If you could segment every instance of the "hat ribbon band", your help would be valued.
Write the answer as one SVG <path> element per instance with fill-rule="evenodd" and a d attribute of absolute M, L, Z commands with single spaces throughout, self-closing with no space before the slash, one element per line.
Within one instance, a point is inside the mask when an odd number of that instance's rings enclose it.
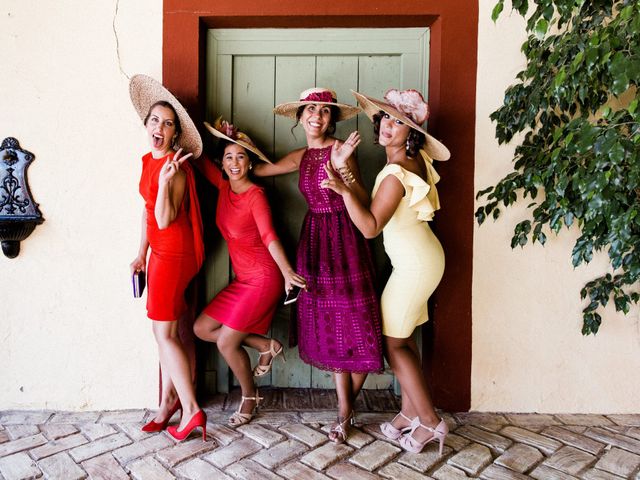
<path fill-rule="evenodd" d="M 333 98 L 330 92 L 315 92 L 311 93 L 304 98 L 299 101 L 312 102 L 318 102 L 335 103 L 338 101 L 334 98 Z"/>

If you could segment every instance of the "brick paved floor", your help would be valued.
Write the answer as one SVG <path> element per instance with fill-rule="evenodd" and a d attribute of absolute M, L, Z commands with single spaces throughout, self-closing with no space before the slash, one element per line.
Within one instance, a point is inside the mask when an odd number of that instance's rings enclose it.
<path fill-rule="evenodd" d="M 104 479 L 293 479 L 297 480 L 344 479 L 439 479 L 480 478 L 489 480 L 516 479 L 640 479 L 640 415 L 573 415 L 464 413 L 443 415 L 451 428 L 442 457 L 438 457 L 436 444 L 431 444 L 421 455 L 402 452 L 397 442 L 386 439 L 378 430 L 379 423 L 390 420 L 398 408 L 397 399 L 388 392 L 366 392 L 358 401 L 357 426 L 345 445 L 335 445 L 327 440 L 326 433 L 335 416 L 334 392 L 302 389 L 280 390 L 261 390 L 266 398 L 258 416 L 249 424 L 233 429 L 226 427 L 226 420 L 238 403 L 238 392 L 213 398 L 205 407 L 208 417 L 206 443 L 197 434 L 179 444 L 165 433 L 144 434 L 139 427 L 151 418 L 153 410 L 137 410 L 94 412 L 22 411 L 0 411 L 0 480 L 12 480 L 38 478 L 70 480 L 87 478 Z"/>

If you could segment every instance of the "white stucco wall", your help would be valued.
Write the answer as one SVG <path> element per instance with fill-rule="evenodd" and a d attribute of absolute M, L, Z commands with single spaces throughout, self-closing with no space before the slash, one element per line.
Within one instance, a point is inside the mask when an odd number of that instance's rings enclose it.
<path fill-rule="evenodd" d="M 578 296 L 584 283 L 605 273 L 608 266 L 606 255 L 600 255 L 587 267 L 573 268 L 570 259 L 571 250 L 578 235 L 577 230 L 563 230 L 558 237 L 547 232 L 548 240 L 546 246 L 535 245 L 513 250 L 509 247 L 514 225 L 524 218 L 528 201 L 523 201 L 517 207 L 506 210 L 498 221 L 489 220 L 475 230 L 474 244 L 473 307 L 472 409 L 487 411 L 637 413 L 639 408 L 640 384 L 636 379 L 640 366 L 640 313 L 636 307 L 626 317 L 612 308 L 607 310 L 599 334 L 583 338 L 581 332 L 583 303 Z M 499 147 L 495 138 L 495 125 L 489 121 L 489 114 L 501 105 L 505 89 L 515 82 L 515 74 L 525 65 L 520 47 L 525 38 L 524 21 L 516 14 L 503 14 L 495 26 L 490 17 L 495 0 L 480 0 L 479 27 L 475 191 L 493 184 L 511 170 L 513 146 Z"/>
<path fill-rule="evenodd" d="M 2 103 L 0 118 L 0 141 L 11 135 L 36 156 L 28 172 L 32 193 L 46 221 L 21 245 L 21 254 L 12 261 L 0 254 L 0 408 L 105 409 L 151 406 L 157 398 L 157 354 L 142 300 L 132 299 L 128 265 L 137 253 L 142 202 L 137 192 L 141 155 L 145 152 L 146 136 L 128 98 L 128 74 L 145 73 L 161 79 L 162 3 L 155 0 L 130 0 L 89 2 L 84 0 L 4 0 L 0 5 L 0 88 Z"/>

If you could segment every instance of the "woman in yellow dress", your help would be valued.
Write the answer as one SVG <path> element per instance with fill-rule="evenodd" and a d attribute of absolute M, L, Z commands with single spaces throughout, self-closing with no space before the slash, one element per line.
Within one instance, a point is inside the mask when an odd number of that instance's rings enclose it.
<path fill-rule="evenodd" d="M 366 238 L 373 238 L 383 232 L 385 250 L 391 261 L 393 270 L 381 298 L 382 320 L 386 357 L 401 386 L 402 394 L 402 409 L 392 421 L 381 425 L 382 434 L 393 439 L 399 439 L 402 447 L 411 452 L 420 452 L 432 439 L 440 442 L 440 454 L 448 429 L 446 423 L 437 416 L 424 379 L 417 345 L 412 336 L 416 328 L 428 320 L 427 301 L 441 280 L 444 269 L 444 253 L 440 243 L 428 225 L 439 205 L 435 184 L 439 178 L 432 165 L 432 159 L 447 160 L 450 155 L 447 148 L 430 135 L 420 126 L 428 117 L 428 106 L 420 93 L 414 90 L 389 90 L 382 101 L 354 92 L 359 104 L 373 122 L 376 142 L 385 147 L 388 162 L 376 178 L 370 207 L 363 205 L 347 186 L 352 176 L 348 169 L 340 169 L 340 179 L 327 167 L 328 178 L 322 182 L 322 187 L 330 189 L 342 195 L 351 219 Z M 349 145 L 355 148 L 359 143 L 359 137 Z"/>

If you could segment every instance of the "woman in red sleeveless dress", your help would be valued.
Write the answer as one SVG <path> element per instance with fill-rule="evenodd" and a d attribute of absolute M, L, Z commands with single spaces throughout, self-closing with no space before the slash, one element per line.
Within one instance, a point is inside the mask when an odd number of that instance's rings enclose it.
<path fill-rule="evenodd" d="M 159 411 L 153 420 L 142 427 L 143 431 L 159 431 L 165 429 L 171 417 L 179 409 L 183 410 L 180 425 L 167 428 L 168 432 L 178 440 L 183 440 L 196 427 L 202 427 L 204 441 L 206 437 L 206 416 L 196 402 L 189 361 L 178 335 L 178 321 L 187 308 L 183 292 L 202 264 L 204 253 L 201 232 L 201 222 L 192 169 L 186 160 L 194 154 L 199 155 L 202 149 L 199 135 L 184 109 L 174 97 L 156 81 L 143 75 L 136 75 L 131 79 L 130 90 L 132 100 L 145 125 L 151 149 L 143 158 L 140 192 L 145 201 L 143 212 L 141 241 L 137 257 L 131 264 L 132 271 L 147 271 L 147 310 L 158 347 L 162 374 L 162 396 Z M 192 151 L 184 156 L 181 147 L 176 153 L 173 146 L 180 144 Z M 146 263 L 149 247 L 151 252 Z"/>
<path fill-rule="evenodd" d="M 262 376 L 269 372 L 274 358 L 283 352 L 283 346 L 275 340 L 264 337 L 269 328 L 284 289 L 289 290 L 292 286 L 305 287 L 305 280 L 294 272 L 273 227 L 271 213 L 264 190 L 251 181 L 248 174 L 252 168 L 252 157 L 269 162 L 247 136 L 219 118 L 214 127 L 205 123 L 210 132 L 221 139 L 219 147 L 223 173 L 209 161 L 200 161 L 195 164 L 219 191 L 216 213 L 216 223 L 227 244 L 235 277 L 232 282 L 215 297 L 198 318 L 193 330 L 200 339 L 215 343 L 239 382 L 242 390 L 242 400 L 238 410 L 229 418 L 229 425 L 238 426 L 251 421 L 260 398 L 252 376 Z M 249 358 L 243 344 L 260 351 L 259 365 L 252 372 Z"/>

